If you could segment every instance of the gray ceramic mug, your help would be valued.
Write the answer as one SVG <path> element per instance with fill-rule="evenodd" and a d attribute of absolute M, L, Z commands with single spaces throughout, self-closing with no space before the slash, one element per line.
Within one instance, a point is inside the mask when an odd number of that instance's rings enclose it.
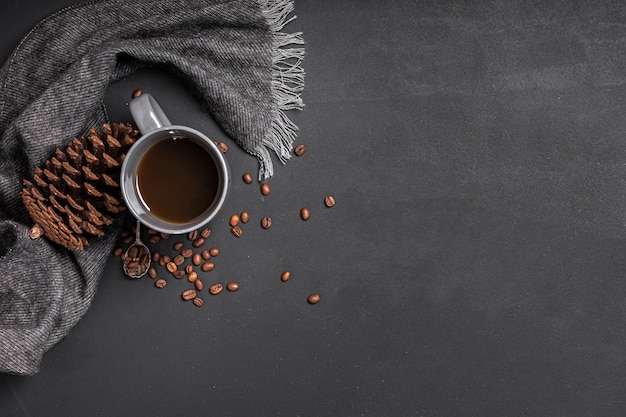
<path fill-rule="evenodd" d="M 172 125 L 166 115 L 153 97 L 145 93 L 131 100 L 129 107 L 134 120 L 142 135 L 131 147 L 127 153 L 121 169 L 120 184 L 124 199 L 127 207 L 134 216 L 146 226 L 158 231 L 173 234 L 182 234 L 199 228 L 214 218 L 222 207 L 228 194 L 231 180 L 229 168 L 223 154 L 212 140 L 202 133 L 187 126 Z M 207 204 L 204 210 L 192 218 L 174 221 L 155 214 L 142 194 L 140 186 L 139 168 L 146 153 L 156 144 L 166 141 L 175 141 L 183 138 L 198 146 L 200 152 L 205 151 L 212 162 L 210 169 L 217 177 L 215 195 L 206 197 Z M 177 205 L 186 203 L 172 198 L 171 209 L 176 210 Z M 162 165 L 164 175 L 168 174 L 168 161 L 164 160 Z M 198 198 L 193 193 L 189 193 L 188 198 Z"/>

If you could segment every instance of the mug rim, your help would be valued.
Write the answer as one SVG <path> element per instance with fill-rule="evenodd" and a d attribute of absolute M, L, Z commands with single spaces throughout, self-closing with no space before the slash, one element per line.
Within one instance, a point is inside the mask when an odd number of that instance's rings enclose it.
<path fill-rule="evenodd" d="M 214 218 L 224 205 L 230 186 L 230 170 L 225 158 L 213 140 L 203 133 L 191 127 L 182 125 L 168 125 L 150 131 L 140 137 L 129 149 L 122 164 L 120 172 L 120 186 L 126 207 L 136 219 L 140 220 L 144 225 L 157 231 L 172 234 L 183 234 L 197 229 L 208 223 Z M 176 223 L 168 222 L 152 214 L 142 200 L 137 184 L 137 168 L 146 150 L 160 141 L 178 135 L 188 135 L 194 140 L 201 143 L 215 163 L 218 174 L 218 189 L 211 205 L 200 215 L 188 222 L 182 223 Z"/>

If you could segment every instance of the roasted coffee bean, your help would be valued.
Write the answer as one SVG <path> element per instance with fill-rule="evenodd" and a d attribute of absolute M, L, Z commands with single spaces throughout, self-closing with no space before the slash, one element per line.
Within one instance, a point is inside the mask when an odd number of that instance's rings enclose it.
<path fill-rule="evenodd" d="M 220 141 L 220 142 L 217 143 L 217 147 L 224 153 L 228 152 L 228 147 L 226 143 Z"/>
<path fill-rule="evenodd" d="M 199 307 L 202 307 L 204 303 L 203 299 L 199 297 L 194 297 L 192 303 L 193 301 L 193 304 Z"/>
<path fill-rule="evenodd" d="M 118 246 L 117 248 L 116 246 L 113 252 L 113 255 L 117 257 L 118 257 L 123 254 L 123 248 Z"/>
<path fill-rule="evenodd" d="M 213 270 L 215 266 L 216 265 L 212 262 L 209 261 L 205 262 L 201 265 L 201 270 L 204 272 L 208 272 Z"/>
<path fill-rule="evenodd" d="M 309 304 L 317 304 L 320 300 L 320 295 L 316 293 L 309 295 L 308 300 Z"/>
<path fill-rule="evenodd" d="M 239 284 L 236 282 L 229 282 L 226 287 L 228 291 L 234 292 L 238 290 L 239 288 Z"/>
<path fill-rule="evenodd" d="M 178 254 L 173 258 L 173 262 L 178 266 L 182 265 L 183 264 L 185 259 L 182 255 Z"/>
<path fill-rule="evenodd" d="M 199 266 L 202 262 L 202 257 L 200 254 L 196 253 L 192 255 L 192 261 L 193 265 Z"/>
<path fill-rule="evenodd" d="M 266 216 L 267 217 L 263 217 L 261 221 L 261 225 L 264 229 L 268 229 L 270 228 L 272 224 L 272 220 L 271 218 Z"/>
<path fill-rule="evenodd" d="M 194 285 L 197 291 L 202 291 L 204 287 L 203 286 L 203 282 L 199 279 L 197 279 L 194 281 Z"/>
<path fill-rule="evenodd" d="M 182 241 L 178 241 L 174 243 L 173 246 L 172 246 L 175 251 L 180 251 L 183 247 L 184 245 Z"/>
<path fill-rule="evenodd" d="M 138 246 L 133 246 L 129 248 L 127 252 L 127 257 L 132 258 L 136 258 L 139 252 L 139 250 Z"/>
<path fill-rule="evenodd" d="M 302 219 L 302 220 L 306 221 L 310 219 L 310 210 L 307 208 L 305 207 L 300 210 L 300 215 Z"/>
<path fill-rule="evenodd" d="M 142 90 L 138 88 L 139 89 L 134 90 L 132 94 L 132 98 L 136 98 L 140 96 L 142 94 Z"/>
<path fill-rule="evenodd" d="M 247 173 L 244 173 L 242 177 L 243 181 L 247 184 L 251 184 L 253 182 L 253 178 L 251 174 L 246 172 Z"/>
<path fill-rule="evenodd" d="M 157 276 L 157 272 L 155 268 L 154 267 L 150 267 L 147 272 L 149 277 L 153 279 L 155 279 Z"/>
<path fill-rule="evenodd" d="M 187 301 L 187 300 L 191 300 L 195 298 L 196 298 L 197 293 L 195 290 L 191 289 L 187 290 L 182 293 L 182 298 Z"/>
<path fill-rule="evenodd" d="M 198 230 L 193 230 L 188 233 L 188 239 L 191 241 L 195 241 L 193 240 L 197 239 L 199 233 Z"/>
<path fill-rule="evenodd" d="M 201 253 L 201 257 L 205 260 L 209 260 L 211 257 L 209 250 L 203 250 Z"/>
<path fill-rule="evenodd" d="M 167 281 L 164 279 L 159 279 L 155 281 L 155 286 L 159 288 L 162 288 L 166 286 L 167 285 Z"/>
<path fill-rule="evenodd" d="M 236 226 L 231 229 L 232 234 L 236 237 L 241 237 L 243 233 L 243 231 L 240 227 Z"/>
<path fill-rule="evenodd" d="M 325 205 L 330 208 L 331 206 L 332 208 L 335 204 L 335 199 L 334 197 L 329 195 L 324 200 Z"/>
<path fill-rule="evenodd" d="M 170 238 L 170 234 L 169 233 L 161 232 L 159 233 L 160 237 L 164 240 L 166 240 Z"/>
<path fill-rule="evenodd" d="M 158 235 L 153 235 L 149 237 L 148 242 L 153 245 L 158 243 L 161 241 L 161 237 Z"/>
<path fill-rule="evenodd" d="M 182 269 L 180 269 L 173 272 L 174 277 L 178 279 L 182 279 L 185 275 L 185 271 Z"/>
<path fill-rule="evenodd" d="M 247 211 L 243 211 L 240 215 L 240 221 L 244 224 L 248 223 L 248 222 L 250 218 L 249 214 Z"/>
<path fill-rule="evenodd" d="M 189 248 L 185 249 L 181 252 L 182 257 L 186 259 L 192 256 L 193 254 L 193 250 Z"/>
<path fill-rule="evenodd" d="M 193 272 L 188 273 L 187 278 L 190 283 L 194 283 L 198 278 L 197 274 L 195 271 L 191 271 Z"/>
<path fill-rule="evenodd" d="M 170 262 L 171 260 L 171 256 L 166 254 L 164 255 L 162 255 L 161 260 L 165 262 L 165 264 L 164 265 Z"/>
<path fill-rule="evenodd" d="M 297 156 L 301 156 L 305 154 L 307 150 L 306 146 L 304 144 L 300 144 L 295 147 L 294 152 Z"/>
<path fill-rule="evenodd" d="M 271 188 L 269 184 L 267 183 L 262 183 L 261 186 L 261 193 L 266 196 L 270 194 L 271 192 Z"/>
<path fill-rule="evenodd" d="M 290 271 L 284 271 L 281 275 L 281 279 L 284 283 L 285 282 L 289 280 L 291 275 Z"/>
<path fill-rule="evenodd" d="M 194 270 L 193 265 L 187 265 L 185 268 L 185 272 L 188 274 L 192 272 Z"/>
<path fill-rule="evenodd" d="M 166 269 L 167 267 L 168 271 L 172 273 L 177 270 L 177 265 L 173 262 L 168 262 L 166 265 Z"/>
<path fill-rule="evenodd" d="M 129 244 L 129 243 L 133 242 L 135 238 L 133 237 L 135 236 L 127 236 L 123 238 L 123 243 Z"/>
<path fill-rule="evenodd" d="M 234 227 L 238 225 L 240 219 L 238 215 L 237 214 L 233 214 L 230 218 L 229 223 L 232 227 Z"/>
<path fill-rule="evenodd" d="M 193 242 L 192 245 L 197 248 L 203 246 L 205 242 L 205 239 L 201 237 L 197 237 Z"/>
<path fill-rule="evenodd" d="M 209 292 L 214 295 L 218 294 L 223 291 L 223 286 L 221 283 L 217 283 L 209 287 Z"/>
<path fill-rule="evenodd" d="M 165 258 L 162 256 L 159 260 L 158 262 L 160 266 L 164 266 L 168 263 L 166 261 L 165 263 Z"/>
<path fill-rule="evenodd" d="M 154 229 L 150 228 L 146 228 L 147 234 L 153 236 L 151 235 L 155 235 L 159 233 L 159 232 Z"/>
<path fill-rule="evenodd" d="M 139 263 L 142 265 L 147 265 L 150 263 L 149 260 L 150 258 L 148 253 L 143 253 L 139 258 Z"/>
<path fill-rule="evenodd" d="M 212 257 L 216 257 L 220 255 L 220 251 L 219 248 L 215 247 L 209 249 L 209 253 Z"/>
<path fill-rule="evenodd" d="M 211 229 L 207 228 L 205 228 L 200 232 L 200 236 L 203 238 L 207 239 L 211 234 Z"/>
<path fill-rule="evenodd" d="M 152 253 L 152 261 L 155 262 L 159 262 L 161 255 L 159 251 L 156 251 Z"/>

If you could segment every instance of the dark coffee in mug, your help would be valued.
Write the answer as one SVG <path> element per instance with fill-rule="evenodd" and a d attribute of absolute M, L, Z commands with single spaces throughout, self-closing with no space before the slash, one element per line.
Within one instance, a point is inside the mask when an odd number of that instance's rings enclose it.
<path fill-rule="evenodd" d="M 216 197 L 218 191 L 219 175 L 215 161 L 205 148 L 192 139 L 181 137 L 163 139 L 155 143 L 146 150 L 139 162 L 137 170 L 137 185 L 140 197 L 152 215 L 166 222 L 182 224 L 190 222 L 204 213 L 211 205 Z"/>

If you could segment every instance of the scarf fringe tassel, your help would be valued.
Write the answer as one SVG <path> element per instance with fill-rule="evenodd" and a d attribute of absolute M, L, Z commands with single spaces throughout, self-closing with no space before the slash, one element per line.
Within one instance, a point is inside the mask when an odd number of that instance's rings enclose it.
<path fill-rule="evenodd" d="M 296 46 L 304 44 L 301 32 L 291 33 L 282 32 L 285 25 L 294 20 L 297 16 L 290 16 L 294 9 L 293 0 L 258 0 L 268 24 L 273 34 L 273 47 L 272 68 L 273 72 L 272 91 L 274 105 L 271 129 L 263 139 L 261 145 L 256 148 L 255 152 L 260 161 L 259 180 L 265 180 L 273 175 L 273 164 L 269 149 L 275 152 L 283 165 L 291 156 L 294 141 L 297 135 L 298 128 L 284 113 L 288 110 L 301 110 L 304 106 L 301 96 L 304 85 L 304 77 L 305 73 L 301 64 L 304 57 L 304 48 Z"/>

